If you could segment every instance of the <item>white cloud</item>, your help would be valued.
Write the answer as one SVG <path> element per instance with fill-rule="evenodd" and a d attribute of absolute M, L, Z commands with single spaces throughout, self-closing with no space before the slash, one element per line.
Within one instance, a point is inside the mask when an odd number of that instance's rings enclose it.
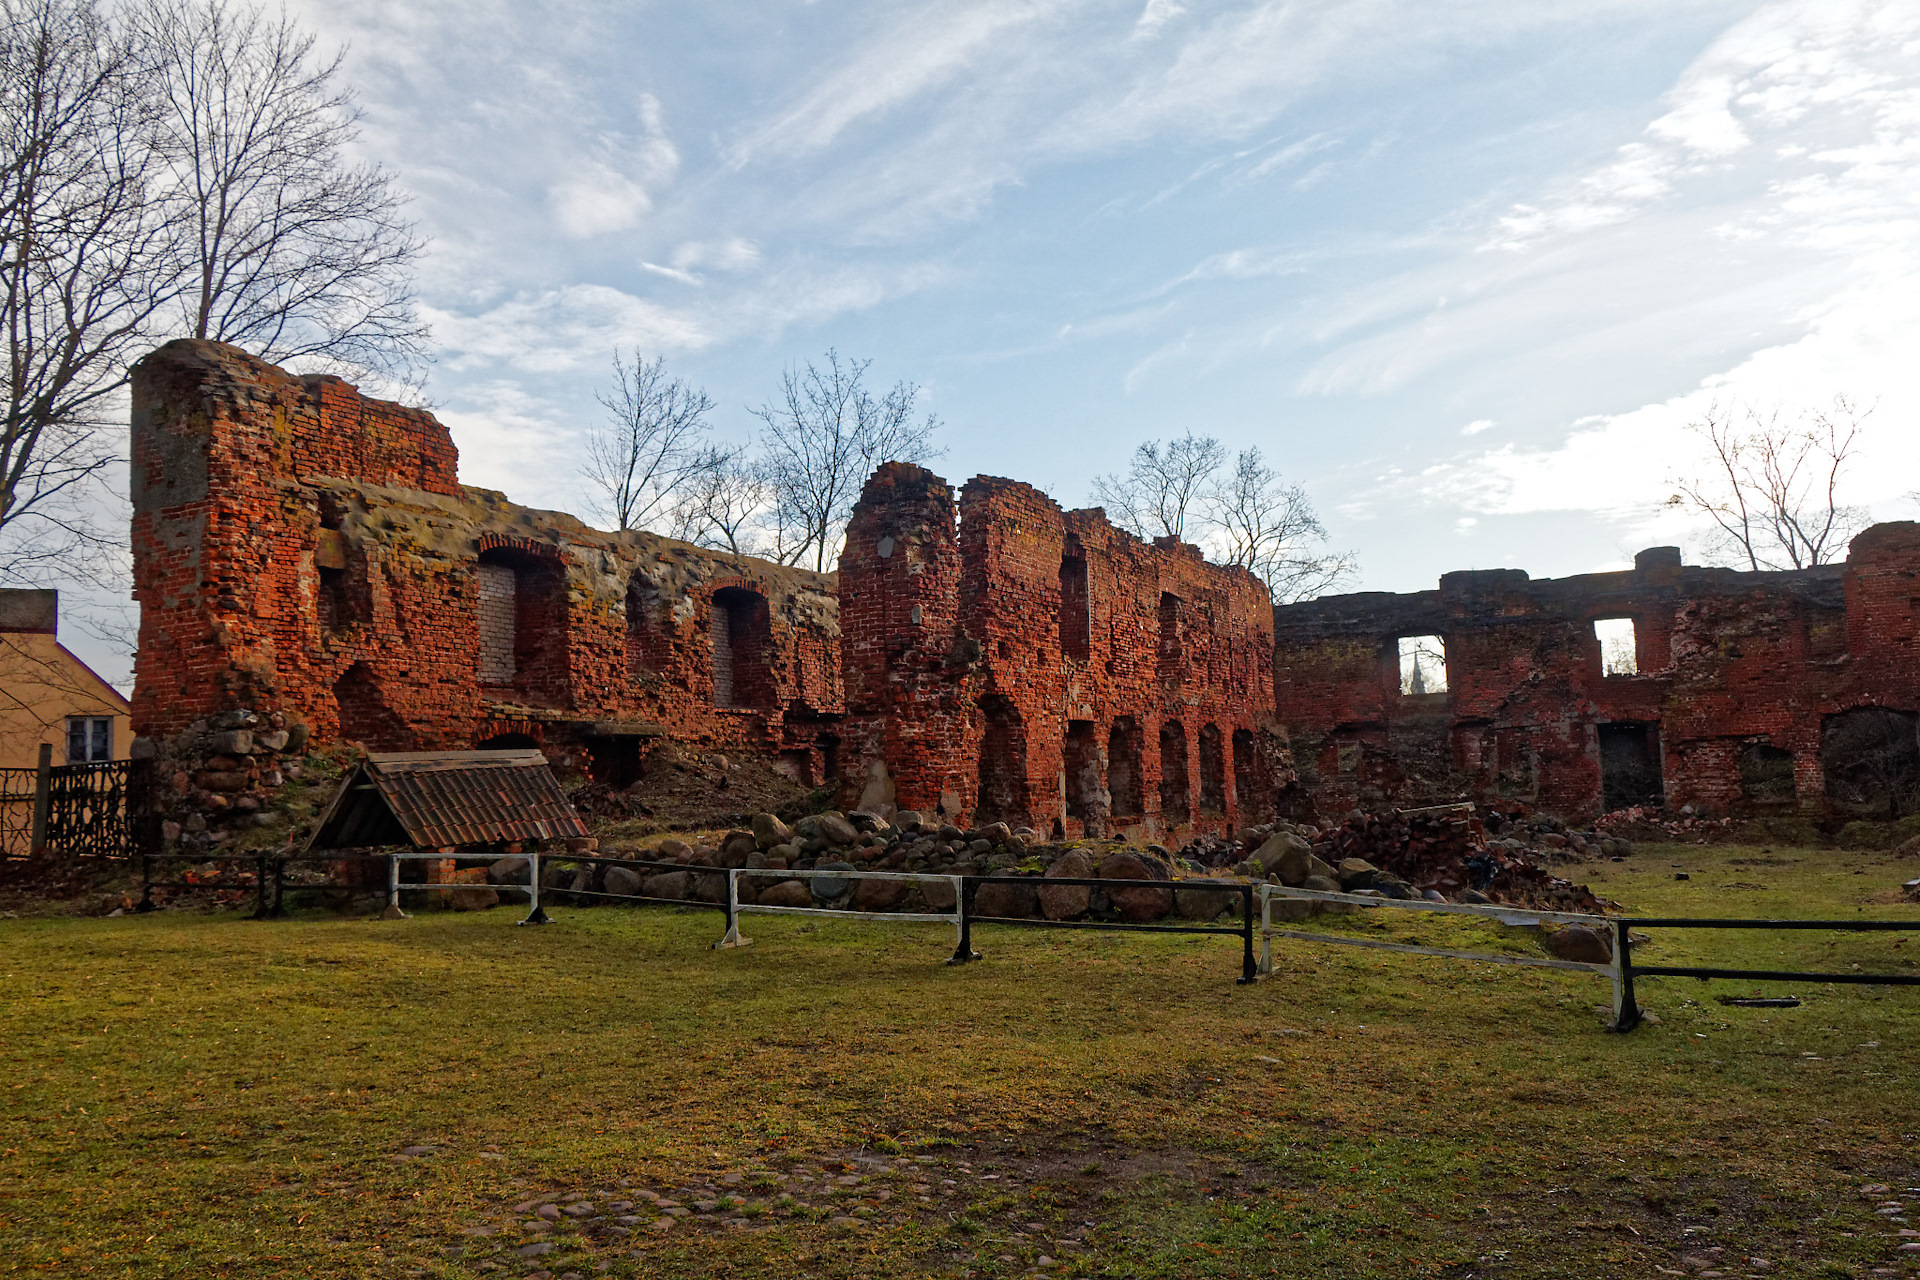
<path fill-rule="evenodd" d="M 508 300 L 472 316 L 428 308 L 425 314 L 443 348 L 442 364 L 457 371 L 502 365 L 528 372 L 555 373 L 599 365 L 616 347 L 654 352 L 692 350 L 706 345 L 711 338 L 696 318 L 604 285 L 574 285 Z"/>
<path fill-rule="evenodd" d="M 568 175 L 551 184 L 547 193 L 548 204 L 558 225 L 568 236 L 584 239 L 630 230 L 654 207 L 649 188 L 671 181 L 680 163 L 678 151 L 665 132 L 660 104 L 651 94 L 642 94 L 638 107 L 641 129 L 637 136 L 609 132 L 596 140 L 593 156 L 574 162 Z"/>
<path fill-rule="evenodd" d="M 1479 419 L 1468 423 L 1462 427 L 1459 434 L 1463 436 L 1474 436 L 1492 428 L 1497 424 L 1493 419 Z"/>
<path fill-rule="evenodd" d="M 1186 12 L 1186 5 L 1177 0 L 1148 0 L 1134 26 L 1133 39 L 1148 39 L 1156 35 L 1169 23 Z"/>

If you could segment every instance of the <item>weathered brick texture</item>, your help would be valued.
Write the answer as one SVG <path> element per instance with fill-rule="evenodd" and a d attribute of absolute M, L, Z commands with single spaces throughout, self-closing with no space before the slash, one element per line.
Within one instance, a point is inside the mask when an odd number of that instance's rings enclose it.
<path fill-rule="evenodd" d="M 859 801 L 941 812 L 965 821 L 1005 820 L 1068 836 L 1118 831 L 1173 839 L 1197 829 L 1220 830 L 1272 810 L 1287 777 L 1285 750 L 1271 723 L 1271 607 L 1265 588 L 1247 572 L 1205 563 L 1195 548 L 1170 542 L 1149 546 L 1110 525 L 1100 510 L 1066 512 L 1031 485 L 979 476 L 964 486 L 957 508 L 948 484 L 920 467 L 887 463 L 869 480 L 853 515 L 839 575 L 848 714 L 843 748 Z"/>
<path fill-rule="evenodd" d="M 1466 793 L 1520 800 L 1569 815 L 1585 815 L 1640 798 L 1719 813 L 1795 811 L 1821 815 L 1873 807 L 1879 800 L 1830 794 L 1824 763 L 1849 760 L 1834 719 L 1861 706 L 1915 712 L 1920 680 L 1914 647 L 1920 595 L 1920 525 L 1878 524 L 1855 539 L 1846 565 L 1763 574 L 1684 566 L 1673 547 L 1642 552 L 1632 570 L 1536 582 L 1517 569 L 1447 574 L 1433 592 L 1340 595 L 1276 608 L 1275 689 L 1280 718 L 1290 732 L 1304 781 L 1324 810 L 1383 796 L 1408 802 Z M 1429 633 L 1445 639 L 1448 691 L 1416 696 L 1401 693 L 1397 640 Z M 1605 675 L 1594 621 L 1624 616 L 1634 620 L 1638 674 Z M 1894 812 L 1920 802 L 1920 784 L 1903 800 L 1897 778 L 1884 798 Z"/>
<path fill-rule="evenodd" d="M 178 340 L 147 356 L 133 371 L 134 584 L 142 611 L 134 703 L 136 732 L 165 736 L 231 708 L 282 713 L 309 726 L 316 741 L 357 740 L 374 749 L 464 748 L 511 734 L 605 758 L 635 750 L 635 729 L 656 724 L 683 741 L 802 753 L 823 773 L 820 732 L 841 710 L 834 579 L 646 534 L 603 534 L 564 514 L 519 508 L 497 493 L 459 485 L 451 436 L 430 414 L 366 398 L 336 378 L 296 378 L 229 345 Z M 718 596 L 723 617 L 754 616 L 759 629 L 734 641 L 731 694 L 715 698 L 712 624 Z"/>

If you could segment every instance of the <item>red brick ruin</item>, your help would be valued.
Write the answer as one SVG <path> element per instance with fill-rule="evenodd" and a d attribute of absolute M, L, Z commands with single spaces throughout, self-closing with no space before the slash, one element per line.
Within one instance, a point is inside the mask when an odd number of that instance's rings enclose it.
<path fill-rule="evenodd" d="M 1914 650 L 1920 525 L 1879 524 L 1854 540 L 1847 564 L 1776 574 L 1687 567 L 1672 547 L 1643 552 L 1632 571 L 1537 582 L 1516 569 L 1448 574 L 1434 592 L 1352 594 L 1274 608 L 1258 580 L 1168 538 L 1142 544 L 1094 510 L 1067 511 L 1027 484 L 978 476 L 959 492 L 923 468 L 891 462 L 871 476 L 855 509 L 838 574 L 818 574 L 643 533 L 612 534 L 460 484 L 451 435 L 431 414 L 368 398 L 335 377 L 296 377 L 227 345 L 181 339 L 141 360 L 133 380 L 133 546 L 141 625 L 133 704 L 136 733 L 166 739 L 240 709 L 304 728 L 311 741 L 400 750 L 536 745 L 617 786 L 633 777 L 648 738 L 764 753 L 805 784 L 836 786 L 846 807 L 915 809 L 966 824 L 1002 820 L 1064 838 L 1116 834 L 1164 840 L 1370 802 L 1500 798 L 1574 818 L 1641 802 L 1722 812 L 1896 817 L 1920 804 L 1920 691 Z M 1618 633 L 1631 620 L 1631 646 L 1606 659 L 1595 623 Z"/>

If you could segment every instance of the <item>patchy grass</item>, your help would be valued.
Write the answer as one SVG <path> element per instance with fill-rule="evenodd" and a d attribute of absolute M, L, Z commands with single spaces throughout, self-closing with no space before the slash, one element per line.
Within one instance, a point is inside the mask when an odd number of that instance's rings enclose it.
<path fill-rule="evenodd" d="M 715 953 L 716 912 L 560 908 L 556 928 L 515 929 L 505 909 L 394 922 L 189 916 L 0 921 L 0 1052 L 8 1069 L 0 1122 L 0 1260 L 21 1272 L 121 1276 L 943 1276 L 1051 1273 L 1099 1276 L 1903 1275 L 1915 1266 L 1880 1202 L 1913 1203 L 1919 992 L 1798 983 L 1799 1009 L 1726 1008 L 1711 999 L 1752 985 L 1648 980 L 1641 996 L 1661 1021 L 1624 1037 L 1603 1031 L 1608 985 L 1592 978 L 1282 941 L 1278 980 L 1241 988 L 1232 940 L 980 928 L 983 964 L 945 968 L 950 929 L 747 917 L 755 947 Z M 1598 891 L 1644 914 L 1920 916 L 1890 891 L 1916 864 L 1879 854 L 1666 846 L 1586 870 Z M 1661 933 L 1643 959 L 1825 968 L 1910 968 L 1909 935 Z M 1331 926 L 1511 948 L 1533 945 L 1521 930 L 1367 914 Z"/>

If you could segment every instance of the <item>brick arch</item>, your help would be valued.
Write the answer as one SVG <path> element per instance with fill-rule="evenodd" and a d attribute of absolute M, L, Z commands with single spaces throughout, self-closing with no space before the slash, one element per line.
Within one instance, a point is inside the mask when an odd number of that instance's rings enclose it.
<path fill-rule="evenodd" d="M 558 563 L 564 559 L 561 549 L 558 545 L 528 537 L 488 532 L 478 536 L 476 547 L 477 554 L 499 551 L 509 551 Z"/>
<path fill-rule="evenodd" d="M 747 577 L 731 575 L 709 581 L 705 590 L 708 606 L 707 628 L 711 660 L 713 705 L 724 708 L 765 709 L 776 704 L 771 605 L 766 584 Z"/>

